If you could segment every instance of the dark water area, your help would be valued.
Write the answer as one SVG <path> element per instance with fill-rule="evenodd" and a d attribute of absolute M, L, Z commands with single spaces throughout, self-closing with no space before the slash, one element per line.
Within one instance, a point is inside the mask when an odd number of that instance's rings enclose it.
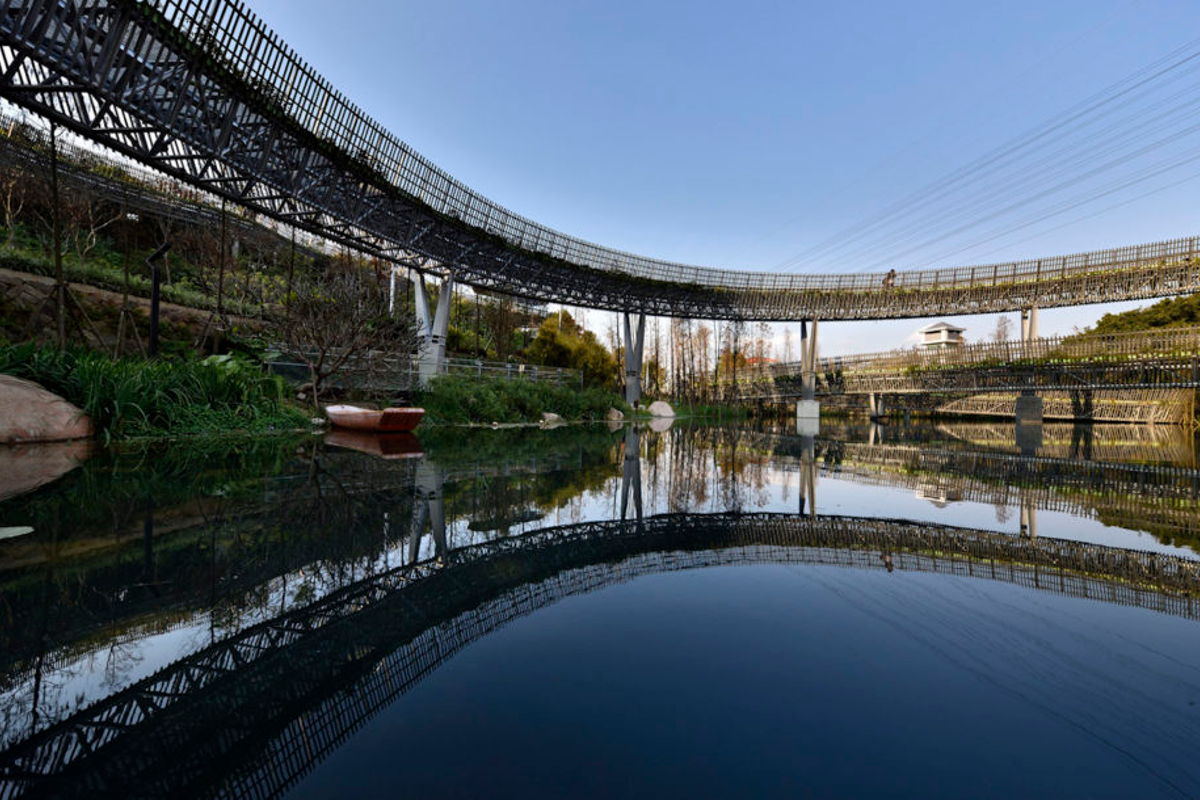
<path fill-rule="evenodd" d="M 676 422 L 673 426 L 490 430 L 446 429 L 387 439 L 353 436 L 126 446 L 97 452 L 58 479 L 0 502 L 0 797 L 35 796 L 474 796 L 981 796 L 1184 797 L 1200 795 L 1200 763 L 1191 751 L 1200 731 L 1200 470 L 1192 437 L 1174 428 L 1046 425 L 1036 441 L 1016 439 L 1012 424 L 857 425 L 826 422 L 815 437 L 787 427 L 719 428 Z"/>

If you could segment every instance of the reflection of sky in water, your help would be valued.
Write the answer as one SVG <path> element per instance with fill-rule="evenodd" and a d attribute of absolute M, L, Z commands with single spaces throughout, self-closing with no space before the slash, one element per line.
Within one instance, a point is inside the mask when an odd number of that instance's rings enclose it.
<path fill-rule="evenodd" d="M 815 566 L 764 565 L 651 575 L 559 602 L 505 626 L 469 646 L 372 719 L 298 786 L 293 796 L 383 796 L 400 783 L 419 797 L 515 795 L 584 796 L 666 795 L 677 796 L 1175 796 L 1200 792 L 1200 771 L 1191 748 L 1200 729 L 1200 641 L 1192 621 L 1044 593 L 984 580 Z M 403 759 L 393 758 L 397 742 L 405 742 Z"/>
<path fill-rule="evenodd" d="M 188 612 L 165 631 L 151 621 L 126 633 L 120 643 L 107 642 L 85 654 L 50 659 L 57 667 L 43 678 L 43 724 L 127 686 L 181 658 L 246 627 L 329 594 L 348 582 L 410 562 L 413 554 L 407 541 L 395 541 L 390 548 L 355 562 L 346 570 L 323 570 L 316 565 L 268 580 L 257 605 L 217 615 L 206 609 Z M 740 473 L 733 481 L 727 468 L 732 449 L 721 443 L 716 451 L 677 430 L 662 435 L 642 434 L 643 449 L 652 446 L 657 457 L 640 462 L 644 514 L 721 512 L 731 510 L 795 513 L 800 505 L 800 472 L 797 459 L 739 450 Z M 469 513 L 462 502 L 447 504 L 447 543 L 452 549 L 554 526 L 621 517 L 621 453 L 615 452 L 612 472 L 599 485 L 550 506 L 521 501 L 524 478 L 511 478 L 505 498 L 511 507 L 500 512 L 482 506 Z M 960 501 L 942 503 L 918 496 L 920 489 L 863 482 L 848 474 L 818 472 L 816 493 L 818 513 L 906 519 L 1018 534 L 1019 507 Z M 937 589 L 981 593 L 996 600 L 998 609 L 1008 604 L 1030 619 L 1049 606 L 1070 610 L 1073 618 L 1102 631 L 1116 617 L 1135 619 L 1149 632 L 1163 628 L 1193 624 L 1152 614 L 1094 604 L 1045 599 L 1038 595 L 1015 601 L 1024 591 L 1011 586 L 984 588 L 981 582 L 960 583 L 940 577 L 906 575 L 906 582 L 936 595 Z M 1038 536 L 1195 557 L 1191 550 L 1162 544 L 1150 534 L 1103 525 L 1100 521 L 1068 513 L 1038 510 Z M 6 709 L 4 741 L 14 741 L 30 729 L 31 676 L 24 676 L 0 696 L 0 705 Z M 436 547 L 427 527 L 416 553 L 418 561 L 433 557 Z M 884 592 L 893 585 L 865 579 L 853 583 L 853 592 Z M 470 530 L 471 524 L 499 518 L 510 524 L 506 530 Z M 1160 645 L 1140 641 L 1129 629 L 1128 647 L 1154 653 Z M 392 520 L 392 530 L 407 530 L 407 520 Z M 444 486 L 446 495 L 454 494 L 455 483 Z M 1059 657 L 1047 649 L 1042 660 Z M 1104 658 L 1116 658 L 1111 650 L 1104 650 Z M 885 602 L 881 596 L 861 602 Z M 1069 626 L 1062 622 L 1055 637 Z M 570 442 L 570 429 L 562 434 Z"/>

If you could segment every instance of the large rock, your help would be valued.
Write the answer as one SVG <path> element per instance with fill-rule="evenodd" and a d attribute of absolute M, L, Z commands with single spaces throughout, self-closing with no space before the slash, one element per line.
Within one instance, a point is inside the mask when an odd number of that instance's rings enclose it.
<path fill-rule="evenodd" d="M 541 419 L 542 423 L 550 424 L 551 423 L 561 422 L 562 420 L 561 416 L 551 412 L 542 412 Z"/>
<path fill-rule="evenodd" d="M 0 375 L 0 443 L 62 441 L 89 437 L 93 433 L 90 418 L 79 408 L 35 383 L 6 375 Z"/>
<path fill-rule="evenodd" d="M 610 408 L 606 415 L 606 420 L 611 421 L 624 421 L 624 414 L 619 410 L 615 408 Z"/>
<path fill-rule="evenodd" d="M 669 404 L 664 401 L 660 400 L 650 404 L 647 410 L 650 415 L 656 417 L 676 417 L 675 413 Z"/>

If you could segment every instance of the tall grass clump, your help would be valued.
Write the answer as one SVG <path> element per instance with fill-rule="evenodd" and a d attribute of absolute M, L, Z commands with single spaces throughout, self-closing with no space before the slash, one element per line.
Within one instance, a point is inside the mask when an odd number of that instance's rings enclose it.
<path fill-rule="evenodd" d="M 106 439 L 132 436 L 240 431 L 261 432 L 305 426 L 306 414 L 285 402 L 285 385 L 280 377 L 268 375 L 257 365 L 238 356 L 212 356 L 201 361 L 173 360 L 146 361 L 134 358 L 111 359 L 105 355 L 84 349 L 61 349 L 29 343 L 0 346 L 0 372 L 33 381 L 77 405 L 91 417 L 95 431 Z"/>
<path fill-rule="evenodd" d="M 440 376 L 431 380 L 429 386 L 416 397 L 415 402 L 425 408 L 427 419 L 432 423 L 440 424 L 537 422 L 545 412 L 555 413 L 567 420 L 602 420 L 611 407 L 627 413 L 629 407 L 617 396 L 601 388 L 583 388 L 520 380 L 482 380 L 453 376 Z"/>

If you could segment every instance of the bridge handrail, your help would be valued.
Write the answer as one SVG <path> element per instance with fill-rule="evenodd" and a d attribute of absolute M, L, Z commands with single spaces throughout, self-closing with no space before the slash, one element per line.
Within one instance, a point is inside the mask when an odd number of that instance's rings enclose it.
<path fill-rule="evenodd" d="M 1049 258 L 983 265 L 898 272 L 892 287 L 883 289 L 879 273 L 805 275 L 742 271 L 697 266 L 647 257 L 598 245 L 540 225 L 482 196 L 426 159 L 349 101 L 298 55 L 239 0 L 140 0 L 134 7 L 149 21 L 163 23 L 221 65 L 231 78 L 260 96 L 263 103 L 373 172 L 380 180 L 425 204 L 434 211 L 501 238 L 513 246 L 605 272 L 641 278 L 766 294 L 780 291 L 861 292 L 964 289 L 1026 283 L 1036 284 L 1051 278 L 1065 278 L 1176 261 L 1188 262 L 1200 248 L 1200 236 Z"/>

